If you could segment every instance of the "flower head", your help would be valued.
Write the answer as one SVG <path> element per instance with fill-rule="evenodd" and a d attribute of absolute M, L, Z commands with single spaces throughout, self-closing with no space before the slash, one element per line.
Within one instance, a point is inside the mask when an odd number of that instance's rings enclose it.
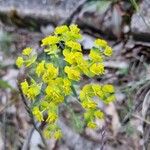
<path fill-rule="evenodd" d="M 107 42 L 105 40 L 101 39 L 96 39 L 98 40 L 95 40 L 94 44 L 97 46 L 99 46 L 103 48 L 105 48 L 107 46 Z"/>
<path fill-rule="evenodd" d="M 87 127 L 94 129 L 97 127 L 96 123 L 92 122 L 88 122 Z"/>
<path fill-rule="evenodd" d="M 54 137 L 56 139 L 60 139 L 62 137 L 62 133 L 61 130 L 57 130 L 56 132 L 55 130 Z"/>
<path fill-rule="evenodd" d="M 29 56 L 31 54 L 32 50 L 32 48 L 28 47 L 24 49 L 22 53 L 24 55 Z"/>
<path fill-rule="evenodd" d="M 47 64 L 46 65 L 46 69 L 42 77 L 43 81 L 46 83 L 47 83 L 52 79 L 56 78 L 58 75 L 58 68 L 55 68 L 53 64 L 51 63 Z"/>
<path fill-rule="evenodd" d="M 77 81 L 81 80 L 80 79 L 80 72 L 78 70 L 71 67 L 66 66 L 64 70 L 67 74 L 69 79 Z"/>
<path fill-rule="evenodd" d="M 109 57 L 111 56 L 113 52 L 112 53 L 112 48 L 110 46 L 106 46 L 106 48 L 104 50 L 104 54 Z"/>
<path fill-rule="evenodd" d="M 74 50 L 82 51 L 81 50 L 81 45 L 77 42 L 72 41 L 68 41 L 64 44 Z"/>
<path fill-rule="evenodd" d="M 114 85 L 109 84 L 105 84 L 104 86 L 103 84 L 102 90 L 106 93 L 114 93 L 115 91 L 114 87 L 112 86 Z"/>
<path fill-rule="evenodd" d="M 46 122 L 50 123 L 54 123 L 58 117 L 58 115 L 57 114 L 53 112 L 49 112 L 48 115 L 47 120 L 46 118 Z"/>
<path fill-rule="evenodd" d="M 28 90 L 27 96 L 29 99 L 34 100 L 36 96 L 40 94 L 41 86 L 42 85 L 32 84 L 31 84 Z"/>
<path fill-rule="evenodd" d="M 42 46 L 44 46 L 56 44 L 59 42 L 59 38 L 56 36 L 49 36 L 45 38 L 42 40 Z"/>
<path fill-rule="evenodd" d="M 77 64 L 79 68 L 81 71 L 82 72 L 84 72 L 82 73 L 88 76 L 90 76 L 89 66 L 89 62 L 85 60 L 82 58 L 78 57 L 77 62 Z"/>
<path fill-rule="evenodd" d="M 91 59 L 92 60 L 95 62 L 102 62 L 103 60 L 103 58 L 100 52 L 101 51 L 99 51 L 92 49 L 90 52 L 89 56 Z"/>
<path fill-rule="evenodd" d="M 43 117 L 42 113 L 39 109 L 38 107 L 34 107 L 32 112 L 33 114 L 39 122 L 43 121 L 44 120 Z"/>
<path fill-rule="evenodd" d="M 24 94 L 27 95 L 29 87 L 28 83 L 25 79 L 25 81 L 21 83 L 21 87 Z"/>
<path fill-rule="evenodd" d="M 66 78 L 64 78 L 63 81 L 63 90 L 65 94 L 65 95 L 69 95 L 71 92 L 71 84 L 70 80 L 69 80 Z"/>
<path fill-rule="evenodd" d="M 57 34 L 62 34 L 68 31 L 68 27 L 65 25 L 60 26 L 56 27 L 54 33 Z"/>
<path fill-rule="evenodd" d="M 65 57 L 65 62 L 66 60 L 69 64 L 73 64 L 78 63 L 78 61 L 83 59 L 83 54 L 79 52 L 70 52 L 67 54 L 66 52 Z"/>
<path fill-rule="evenodd" d="M 97 103 L 92 100 L 86 100 L 82 102 L 82 104 L 83 108 L 88 109 L 95 109 L 97 107 Z"/>
<path fill-rule="evenodd" d="M 116 98 L 114 94 L 109 96 L 105 99 L 104 98 L 104 103 L 107 104 L 111 103 L 112 102 L 116 99 Z"/>
<path fill-rule="evenodd" d="M 36 73 L 38 76 L 38 77 L 42 75 L 43 73 L 44 75 L 45 69 L 45 61 L 44 60 L 38 64 L 36 68 Z"/>
<path fill-rule="evenodd" d="M 102 87 L 98 84 L 92 84 L 92 88 L 95 96 L 97 96 L 102 99 L 104 98 L 104 92 L 102 91 Z"/>
<path fill-rule="evenodd" d="M 40 94 L 41 87 L 42 86 L 36 83 L 35 82 L 30 85 L 28 84 L 26 80 L 25 81 L 21 83 L 21 87 L 23 92 L 29 99 L 34 100 L 36 96 Z"/>
<path fill-rule="evenodd" d="M 103 119 L 104 117 L 104 113 L 101 111 L 98 110 L 94 112 L 95 117 L 99 119 Z"/>
<path fill-rule="evenodd" d="M 90 71 L 95 75 L 100 75 L 104 74 L 105 69 L 104 71 L 104 65 L 101 63 L 95 63 L 90 67 Z"/>
<path fill-rule="evenodd" d="M 71 31 L 71 32 L 78 33 L 79 33 L 80 29 L 76 26 L 78 25 L 73 24 L 69 26 L 69 27 Z"/>

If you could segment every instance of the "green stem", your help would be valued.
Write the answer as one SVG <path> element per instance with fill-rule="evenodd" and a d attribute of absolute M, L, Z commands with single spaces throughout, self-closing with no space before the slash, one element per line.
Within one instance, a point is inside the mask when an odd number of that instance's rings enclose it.
<path fill-rule="evenodd" d="M 71 88 L 74 95 L 79 102 L 79 100 L 78 95 L 74 86 L 72 85 L 71 84 Z"/>
<path fill-rule="evenodd" d="M 130 1 L 137 12 L 139 9 L 139 8 L 135 0 L 130 0 Z"/>

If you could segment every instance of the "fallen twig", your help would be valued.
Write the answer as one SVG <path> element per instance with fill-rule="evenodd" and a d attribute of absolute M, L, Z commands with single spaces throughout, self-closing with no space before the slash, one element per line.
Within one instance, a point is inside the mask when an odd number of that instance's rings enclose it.
<path fill-rule="evenodd" d="M 103 150 L 104 149 L 105 141 L 105 128 L 107 127 L 103 127 L 101 130 L 101 146 L 100 150 Z"/>
<path fill-rule="evenodd" d="M 147 120 L 146 120 L 139 116 L 135 114 L 132 114 L 132 116 L 142 121 L 143 122 L 148 124 L 149 126 L 150 124 L 150 122 Z"/>
<path fill-rule="evenodd" d="M 34 128 L 34 127 L 30 129 L 32 130 L 30 130 L 26 139 L 22 147 L 22 150 L 26 150 L 30 149 L 30 141 L 32 136 L 33 130 L 34 132 Z"/>

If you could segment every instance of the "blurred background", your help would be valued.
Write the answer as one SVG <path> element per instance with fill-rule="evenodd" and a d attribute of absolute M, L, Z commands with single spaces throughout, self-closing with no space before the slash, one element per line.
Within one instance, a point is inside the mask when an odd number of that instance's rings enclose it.
<path fill-rule="evenodd" d="M 113 57 L 105 61 L 106 75 L 102 77 L 98 77 L 93 80 L 102 83 L 112 83 L 116 88 L 116 102 L 106 107 L 105 105 L 106 120 L 101 122 L 96 122 L 101 128 L 97 131 L 90 129 L 84 129 L 80 130 L 80 125 L 76 125 L 67 109 L 62 109 L 61 118 L 58 123 L 62 129 L 64 135 L 62 139 L 58 141 L 54 139 L 47 139 L 48 150 L 150 150 L 150 0 L 0 0 L 0 150 L 37 150 L 44 149 L 42 141 L 37 131 L 33 127 L 30 119 L 21 100 L 17 85 L 17 80 L 19 72 L 15 64 L 15 60 L 20 54 L 24 48 L 29 46 L 41 52 L 40 44 L 41 39 L 47 35 L 51 34 L 57 25 L 74 23 L 78 25 L 83 35 L 82 45 L 85 55 L 90 49 L 95 38 L 103 38 L 110 44 L 114 52 Z M 71 105 L 75 113 L 79 114 L 81 110 L 76 103 L 72 103 Z"/>

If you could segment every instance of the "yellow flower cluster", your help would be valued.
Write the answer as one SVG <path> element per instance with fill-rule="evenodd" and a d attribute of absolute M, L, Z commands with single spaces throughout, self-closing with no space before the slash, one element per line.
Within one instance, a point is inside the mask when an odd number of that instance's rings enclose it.
<path fill-rule="evenodd" d="M 55 32 L 54 30 L 55 35 L 59 36 L 61 40 L 68 41 L 74 41 L 78 40 L 82 38 L 81 34 L 79 33 L 80 29 L 76 26 L 78 25 L 73 24 L 68 27 L 65 25 L 60 26 L 56 27 Z"/>
<path fill-rule="evenodd" d="M 60 128 L 59 128 L 54 124 L 49 124 L 44 131 L 44 133 L 45 137 L 50 138 L 51 137 L 55 137 L 53 138 L 58 139 L 62 138 L 62 132 Z"/>
<path fill-rule="evenodd" d="M 31 54 L 32 50 L 32 48 L 28 47 L 29 48 L 25 48 L 22 53 L 23 55 L 27 55 L 28 56 Z"/>
<path fill-rule="evenodd" d="M 48 124 L 44 130 L 44 133 L 45 137 L 49 138 L 52 137 L 57 138 L 55 139 L 60 139 L 62 137 L 62 133 L 60 129 L 59 128 L 56 123 L 57 123 L 58 115 L 58 109 L 57 105 L 52 102 L 48 101 L 44 100 L 46 101 L 42 101 L 39 106 L 35 106 L 32 111 L 32 112 L 35 117 L 39 122 L 43 121 L 47 122 L 47 124 Z M 47 118 L 44 120 L 43 113 L 44 115 L 46 111 L 47 113 Z"/>
<path fill-rule="evenodd" d="M 51 81 L 51 79 L 53 79 L 57 77 L 58 75 L 58 68 L 57 68 L 51 63 L 47 63 L 49 64 L 45 64 L 45 70 L 43 76 L 42 75 L 43 82 L 47 83 Z"/>
<path fill-rule="evenodd" d="M 104 74 L 105 70 L 104 71 L 103 57 L 98 50 L 93 48 L 90 52 L 88 59 L 85 59 L 81 51 L 81 47 L 79 48 L 76 44 L 76 46 L 73 44 L 70 44 L 70 46 L 68 46 L 68 42 L 63 52 L 64 57 L 65 61 L 69 64 L 65 67 L 64 71 L 67 73 L 69 79 L 77 81 L 79 81 L 83 74 L 89 76 L 87 77 L 92 77 L 96 75 L 100 75 Z M 72 41 L 70 42 L 72 43 Z"/>
<path fill-rule="evenodd" d="M 75 50 L 81 51 L 81 45 L 77 42 L 71 41 L 67 41 L 65 44 L 65 45 L 75 51 L 77 51 Z"/>
<path fill-rule="evenodd" d="M 112 54 L 112 49 L 105 40 L 99 39 L 98 39 L 94 42 L 95 46 L 96 46 L 102 50 L 104 55 L 110 57 Z"/>
<path fill-rule="evenodd" d="M 56 55 L 59 51 L 57 51 L 58 49 L 58 43 L 62 42 L 63 40 L 65 43 L 65 45 L 75 50 L 77 50 L 81 51 L 81 45 L 76 41 L 82 38 L 81 34 L 79 33 L 80 29 L 77 27 L 78 26 L 73 24 L 68 27 L 65 25 L 64 25 L 57 27 L 56 28 L 54 32 L 54 35 L 52 36 L 45 37 L 42 41 L 41 47 L 42 46 L 47 46 L 47 47 L 44 51 L 48 53 L 48 54 L 52 54 Z"/>
<path fill-rule="evenodd" d="M 32 111 L 33 114 L 39 122 L 44 121 L 42 112 L 40 111 L 38 107 L 34 107 Z"/>
<path fill-rule="evenodd" d="M 32 72 L 32 76 L 34 79 L 29 80 L 30 82 L 25 81 L 21 83 L 21 87 L 24 95 L 33 102 L 32 112 L 38 122 L 44 121 L 48 124 L 44 131 L 45 136 L 50 137 L 54 137 L 58 139 L 62 137 L 62 133 L 57 125 L 57 121 L 59 116 L 59 109 L 60 104 L 65 103 L 66 98 L 74 92 L 72 88 L 75 81 L 80 81 L 83 75 L 85 75 L 91 78 L 92 77 L 102 75 L 105 73 L 104 65 L 103 61 L 104 61 L 105 56 L 112 56 L 112 49 L 105 40 L 99 39 L 95 40 L 94 45 L 91 49 L 89 54 L 87 58 L 85 58 L 82 52 L 82 48 L 79 42 L 82 37 L 80 33 L 80 30 L 77 25 L 72 24 L 69 27 L 65 25 L 59 26 L 55 28 L 53 35 L 43 38 L 41 46 L 44 46 L 45 58 L 37 58 L 37 56 L 32 54 L 32 48 L 27 48 L 22 51 L 22 56 L 17 57 L 16 64 L 19 68 L 23 66 L 27 67 L 33 64 Z M 94 120 L 104 118 L 104 113 L 98 109 L 97 103 L 94 100 L 95 95 L 107 105 L 115 99 L 114 92 L 114 87 L 109 84 L 104 85 L 94 84 L 89 84 L 84 86 L 79 95 L 82 107 L 86 110 L 84 117 L 88 127 L 93 128 L 97 127 Z"/>
<path fill-rule="evenodd" d="M 25 79 L 25 81 L 21 83 L 21 87 L 24 94 L 25 95 L 26 95 L 28 99 L 35 100 L 36 96 L 38 96 L 40 94 L 41 86 L 42 85 L 38 84 L 33 80 L 32 79 L 32 84 L 29 85 L 27 81 Z"/>
<path fill-rule="evenodd" d="M 65 97 L 65 96 L 70 95 L 71 91 L 71 83 L 67 78 L 63 78 L 59 77 L 54 80 L 51 80 L 48 84 L 48 85 L 45 90 L 46 94 L 46 100 L 52 102 L 57 105 L 63 102 Z"/>
<path fill-rule="evenodd" d="M 17 64 L 18 68 L 20 68 L 24 65 L 27 67 L 31 66 L 36 60 L 37 59 L 37 55 L 33 55 L 31 54 L 32 52 L 32 48 L 28 47 L 29 48 L 26 48 L 22 51 L 23 57 L 19 56 L 16 61 L 16 66 Z"/>
<path fill-rule="evenodd" d="M 67 26 L 65 25 L 61 25 L 63 26 L 56 27 L 54 32 L 55 32 L 56 35 L 64 34 L 65 33 L 69 30 Z"/>
<path fill-rule="evenodd" d="M 103 119 L 104 117 L 104 113 L 98 109 L 97 103 L 94 101 L 94 97 L 98 97 L 101 100 L 106 104 L 108 104 L 114 101 L 115 100 L 114 91 L 115 93 L 114 87 L 110 84 L 102 85 L 102 86 L 98 84 L 88 84 L 84 86 L 80 93 L 80 98 L 82 106 L 86 111 L 84 114 L 84 117 L 87 123 L 87 126 L 90 128 L 96 128 L 96 125 L 94 121 L 95 118 L 99 119 Z"/>
<path fill-rule="evenodd" d="M 42 40 L 42 46 L 51 45 L 57 44 L 59 42 L 59 38 L 55 36 L 49 36 L 45 38 Z"/>

